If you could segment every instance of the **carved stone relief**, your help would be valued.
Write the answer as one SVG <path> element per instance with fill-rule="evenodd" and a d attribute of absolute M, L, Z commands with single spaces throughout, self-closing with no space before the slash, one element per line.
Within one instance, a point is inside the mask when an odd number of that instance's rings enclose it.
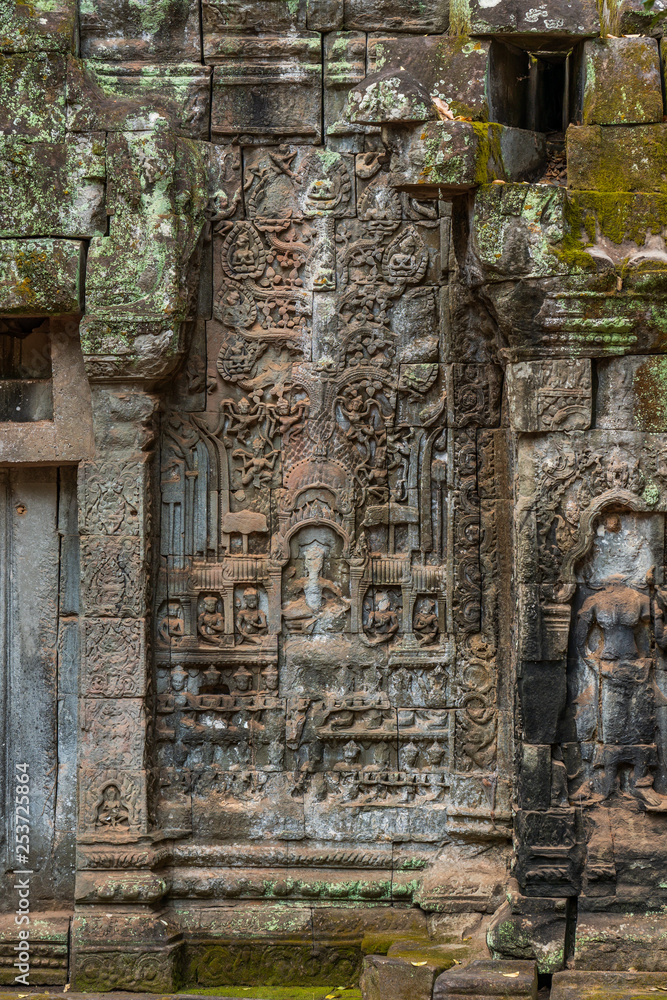
<path fill-rule="evenodd" d="M 352 842 L 377 840 L 390 826 L 392 837 L 425 844 L 469 828 L 503 839 L 508 829 L 506 786 L 496 780 L 495 636 L 481 633 L 480 503 L 477 491 L 477 428 L 495 426 L 499 418 L 499 373 L 492 365 L 444 365 L 437 333 L 442 276 L 438 202 L 410 205 L 389 188 L 381 157 L 354 156 L 285 145 L 250 152 L 243 163 L 246 219 L 217 225 L 213 241 L 213 318 L 207 325 L 208 391 L 205 411 L 188 415 L 171 408 L 163 416 L 161 438 L 161 554 L 154 634 L 158 700 L 159 812 L 197 842 L 260 837 Z"/>
<path fill-rule="evenodd" d="M 78 807 L 77 832 L 63 835 L 68 861 L 39 883 L 45 941 L 40 986 L 73 970 L 74 988 L 173 991 L 192 986 L 353 982 L 374 940 L 456 937 L 462 964 L 487 940 L 495 957 L 535 961 L 546 975 L 570 965 L 666 968 L 664 823 L 667 810 L 667 661 L 665 333 L 667 210 L 661 45 L 664 2 L 516 4 L 515 0 L 409 3 L 402 0 L 216 0 L 170 2 L 36 0 L 0 12 L 0 325 L 2 414 L 0 457 L 50 486 L 45 561 L 18 558 L 13 539 L 41 537 L 31 506 L 13 501 L 14 471 L 4 473 L 8 558 L 21 597 L 0 602 L 0 624 L 20 652 L 7 661 L 7 700 L 37 677 L 34 705 L 44 705 L 44 758 L 56 760 L 40 805 L 59 836 Z M 383 955 L 366 960 L 368 1000 L 391 1000 L 380 983 Z M 9 976 L 7 926 L 1 918 L 0 974 Z M 35 369 L 25 359 L 35 342 L 49 349 Z M 419 967 L 430 998 L 435 974 Z M 639 959 L 628 941 L 650 941 Z"/>

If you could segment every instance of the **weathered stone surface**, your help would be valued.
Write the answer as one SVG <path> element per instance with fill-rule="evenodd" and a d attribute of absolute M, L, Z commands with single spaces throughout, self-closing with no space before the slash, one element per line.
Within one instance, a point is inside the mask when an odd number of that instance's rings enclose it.
<path fill-rule="evenodd" d="M 5 56 L 0 64 L 0 133 L 45 142 L 61 142 L 65 137 L 66 59 L 62 54 L 41 52 Z"/>
<path fill-rule="evenodd" d="M 664 973 L 636 972 L 621 971 L 615 972 L 564 971 L 554 976 L 551 997 L 555 1000 L 591 1000 L 602 993 L 611 1000 L 619 1000 L 631 996 L 637 1000 L 646 1000 L 664 989 Z"/>
<path fill-rule="evenodd" d="M 398 1000 L 430 1000 L 433 992 L 433 985 L 438 974 L 453 964 L 453 958 L 438 957 L 420 952 L 414 952 L 414 959 L 409 956 L 369 956 L 364 961 L 364 966 L 360 982 L 364 1000 L 381 1000 L 386 997 L 392 997 Z"/>
<path fill-rule="evenodd" d="M 596 35 L 599 30 L 599 24 L 597 7 L 593 0 L 583 0 L 575 4 L 564 0 L 536 7 L 513 0 L 498 0 L 490 5 L 484 0 L 471 0 L 462 9 L 456 20 L 457 27 L 462 34 L 466 29 L 473 34 L 546 35 L 557 39 L 561 36 L 584 36 Z"/>
<path fill-rule="evenodd" d="M 655 191 L 663 193 L 667 191 L 663 168 L 667 138 L 667 124 L 639 125 L 632 129 L 594 125 L 568 128 L 567 135 L 568 167 L 568 184 L 569 188 L 597 191 Z"/>
<path fill-rule="evenodd" d="M 543 164 L 545 153 L 543 137 L 538 133 L 505 127 L 497 124 L 470 123 L 459 121 L 428 122 L 417 130 L 397 129 L 387 135 L 392 152 L 390 183 L 395 186 L 426 186 L 465 190 L 497 179 L 504 181 L 530 179 L 539 172 Z"/>
<path fill-rule="evenodd" d="M 348 29 L 363 30 L 372 30 L 385 29 L 419 33 L 417 34 L 445 32 L 448 26 L 447 8 L 433 0 L 428 0 L 418 8 L 404 0 L 349 0 L 344 7 L 344 27 Z"/>
<path fill-rule="evenodd" d="M 332 134 L 332 127 L 338 124 L 341 118 L 349 90 L 365 78 L 366 72 L 366 35 L 362 32 L 331 32 L 326 35 L 324 41 L 324 86 L 323 109 L 325 133 Z M 348 130 L 353 133 L 366 131 L 347 121 Z M 336 128 L 336 134 L 342 134 L 342 129 L 340 125 Z"/>
<path fill-rule="evenodd" d="M 612 429 L 628 429 L 649 432 L 663 432 L 667 430 L 667 415 L 664 410 L 663 384 L 667 370 L 664 357 L 654 355 L 605 360 L 598 363 L 598 387 L 596 411 L 596 426 Z"/>
<path fill-rule="evenodd" d="M 8 5 L 3 11 L 0 21 L 0 50 L 4 53 L 27 52 L 58 52 L 67 53 L 75 51 L 76 24 L 77 14 L 74 0 L 39 0 L 31 5 L 23 4 Z"/>
<path fill-rule="evenodd" d="M 439 976 L 436 982 L 433 994 L 434 1000 L 450 997 L 460 998 L 466 996 L 502 998 L 509 997 L 519 997 L 533 1000 L 537 999 L 537 970 L 534 963 L 521 961 L 483 961 L 477 960 L 466 966 L 453 968 Z"/>
<path fill-rule="evenodd" d="M 58 986 L 66 984 L 68 976 L 68 943 L 70 916 L 67 911 L 45 911 L 33 923 L 30 941 L 33 965 L 31 979 L 36 986 L 45 984 Z M 17 941 L 16 933 L 17 927 L 13 914 L 0 917 L 0 983 L 11 986 L 16 990 L 15 981 L 17 969 L 14 964 L 16 953 L 14 947 Z M 12 995 L 9 990 L 4 996 Z"/>
<path fill-rule="evenodd" d="M 526 362 L 508 366 L 507 373 L 511 423 L 516 430 L 526 432 L 558 430 L 584 430 L 590 427 L 592 400 L 591 365 L 589 360 L 583 359 L 579 361 Z"/>
<path fill-rule="evenodd" d="M 147 62 L 172 62 L 199 61 L 201 57 L 199 5 L 194 0 L 169 0 L 149 6 L 132 4 L 131 0 L 86 0 L 80 6 L 80 41 L 82 58 L 98 59 L 103 62 L 140 60 Z"/>
<path fill-rule="evenodd" d="M 0 737 L 8 762 L 26 759 L 34 771 L 30 853 L 36 983 L 60 982 L 66 959 L 76 988 L 168 990 L 300 985 L 321 992 L 362 979 L 367 994 L 394 999 L 435 996 L 535 996 L 535 970 L 664 968 L 667 654 L 665 332 L 667 328 L 667 198 L 657 39 L 664 25 L 637 0 L 598 4 L 374 0 L 83 1 L 74 7 L 10 4 L 0 17 L 0 564 L 0 628 L 5 652 Z M 2 975 L 11 977 L 15 823 L 2 825 Z M 3 802 L 24 785 L 2 774 Z"/>
<path fill-rule="evenodd" d="M 606 913 L 579 913 L 577 921 L 574 958 L 578 969 L 626 973 L 631 961 L 635 970 L 640 973 L 661 972 L 660 986 L 664 984 L 664 976 L 667 971 L 667 943 L 665 917 L 661 914 Z M 645 980 L 639 983 L 640 988 L 659 984 L 654 980 L 650 982 Z M 641 951 L 635 946 L 638 941 L 642 942 Z"/>
<path fill-rule="evenodd" d="M 159 65 L 140 62 L 123 63 L 88 60 L 81 64 L 70 60 L 68 82 L 68 130 L 82 133 L 99 127 L 111 131 L 145 131 L 154 128 L 159 115 L 164 117 L 176 132 L 191 138 L 209 139 L 211 68 L 192 63 L 165 64 Z"/>
<path fill-rule="evenodd" d="M 662 121 L 663 113 L 659 52 L 657 42 L 649 38 L 611 38 L 586 42 L 584 50 L 584 70 L 583 125 L 611 125 L 653 123 Z"/>
<path fill-rule="evenodd" d="M 285 37 L 246 35 L 207 36 L 205 40 L 205 57 L 214 64 L 211 121 L 211 135 L 217 141 L 240 137 L 246 143 L 261 143 L 296 138 L 302 141 L 318 142 L 321 137 L 322 57 L 320 36 L 313 32 L 290 33 Z"/>
<path fill-rule="evenodd" d="M 667 6 L 664 0 L 658 0 L 650 7 L 646 7 L 641 0 L 623 0 L 622 4 L 612 6 L 605 14 L 605 25 L 610 33 L 618 35 L 636 33 L 659 37 L 662 23 Z"/>
<path fill-rule="evenodd" d="M 342 115 L 343 121 L 352 125 L 408 124 L 427 121 L 437 117 L 428 93 L 423 86 L 402 68 L 397 70 L 389 69 L 366 77 L 363 83 L 349 93 Z"/>
<path fill-rule="evenodd" d="M 105 181 L 106 177 L 106 150 L 104 133 L 97 132 L 79 136 L 71 136 L 63 143 L 28 142 L 13 135 L 0 140 L 0 236 L 5 237 L 48 236 L 74 238 L 92 237 L 106 233 Z M 43 190 L 48 187 L 52 194 L 44 198 Z"/>
<path fill-rule="evenodd" d="M 79 241 L 44 239 L 40 240 L 0 240 L 0 259 L 2 298 L 2 309 L 6 314 L 45 315 L 76 313 L 80 311 L 80 283 L 82 264 L 82 245 Z"/>
<path fill-rule="evenodd" d="M 206 151 L 187 142 L 153 132 L 123 134 L 108 141 L 108 159 L 112 167 L 112 182 L 108 196 L 108 210 L 111 215 L 109 236 L 94 239 L 87 260 L 87 313 L 82 328 L 82 342 L 90 371 L 114 375 L 135 370 L 160 374 L 174 364 L 181 350 L 181 325 L 192 303 L 192 294 L 183 275 L 197 249 L 209 196 Z M 136 180 L 139 165 L 151 164 L 150 183 L 142 187 Z M 116 270 L 115 287 L 110 291 L 107 280 L 107 268 L 120 263 L 123 270 Z M 129 252 L 140 246 L 141 260 Z"/>
<path fill-rule="evenodd" d="M 431 97 L 446 102 L 453 114 L 481 121 L 489 120 L 489 100 L 487 78 L 490 42 L 482 40 L 471 40 L 462 37 L 397 35 L 375 32 L 369 36 L 368 49 L 369 72 L 395 71 L 399 66 L 425 87 Z"/>
<path fill-rule="evenodd" d="M 566 899 L 550 898 L 522 897 L 515 882 L 514 889 L 509 891 L 510 902 L 502 905 L 491 920 L 487 934 L 487 942 L 494 958 L 529 960 L 536 961 L 538 973 L 552 974 L 563 969 L 566 961 L 566 938 L 568 903 Z"/>

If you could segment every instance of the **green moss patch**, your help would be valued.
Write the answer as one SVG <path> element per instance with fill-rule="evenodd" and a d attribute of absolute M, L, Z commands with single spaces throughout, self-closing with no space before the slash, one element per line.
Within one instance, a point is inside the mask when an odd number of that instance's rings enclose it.
<path fill-rule="evenodd" d="M 321 987 L 287 986 L 281 987 L 238 987 L 196 989 L 181 991 L 186 994 L 213 997 L 241 999 L 246 997 L 250 1000 L 361 1000 L 362 994 L 358 988 Z"/>

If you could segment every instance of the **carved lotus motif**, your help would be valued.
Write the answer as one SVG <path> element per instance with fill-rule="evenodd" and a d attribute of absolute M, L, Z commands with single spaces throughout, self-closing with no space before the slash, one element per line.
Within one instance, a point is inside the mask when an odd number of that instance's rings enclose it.
<path fill-rule="evenodd" d="M 251 223 L 236 223 L 224 241 L 221 249 L 222 265 L 225 272 L 229 277 L 238 280 L 253 278 L 259 278 L 264 272 L 267 261 L 267 252 L 257 232 Z"/>
<path fill-rule="evenodd" d="M 385 251 L 382 260 L 382 272 L 386 280 L 392 284 L 416 284 L 424 277 L 429 259 L 428 251 L 417 231 L 412 225 L 405 230 L 401 232 L 394 238 Z"/>

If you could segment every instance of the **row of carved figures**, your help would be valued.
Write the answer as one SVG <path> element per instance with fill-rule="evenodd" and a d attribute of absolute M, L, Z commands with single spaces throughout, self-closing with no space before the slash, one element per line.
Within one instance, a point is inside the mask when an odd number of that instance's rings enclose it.
<path fill-rule="evenodd" d="M 343 616 L 349 608 L 349 601 L 337 594 L 332 597 L 323 596 L 321 592 L 317 594 L 304 593 L 303 597 L 289 602 L 283 609 L 284 624 L 289 633 L 310 634 L 317 631 L 327 605 L 341 603 L 342 616 L 327 616 L 327 631 L 345 631 L 347 623 Z M 378 589 L 364 599 L 362 619 L 364 633 L 371 644 L 389 643 L 400 631 L 402 606 L 400 591 L 395 589 Z M 262 645 L 269 632 L 267 615 L 260 605 L 260 596 L 257 588 L 248 586 L 234 604 L 234 644 L 254 646 Z M 224 646 L 229 644 L 230 633 L 226 625 L 223 600 L 220 594 L 206 593 L 197 598 L 196 636 L 198 643 L 210 646 Z M 169 600 L 163 603 L 158 616 L 157 631 L 158 646 L 177 647 L 189 636 L 181 601 Z M 441 634 L 436 599 L 424 595 L 413 607 L 412 631 L 419 646 L 433 645 Z"/>

